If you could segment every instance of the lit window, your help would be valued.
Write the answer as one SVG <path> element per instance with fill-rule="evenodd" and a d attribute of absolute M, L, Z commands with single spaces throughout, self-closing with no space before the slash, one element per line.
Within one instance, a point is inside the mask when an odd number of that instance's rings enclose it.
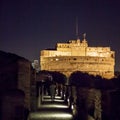
<path fill-rule="evenodd" d="M 78 60 L 75 58 L 73 58 L 73 60 Z"/>
<path fill-rule="evenodd" d="M 60 59 L 56 58 L 56 62 L 57 61 Z"/>

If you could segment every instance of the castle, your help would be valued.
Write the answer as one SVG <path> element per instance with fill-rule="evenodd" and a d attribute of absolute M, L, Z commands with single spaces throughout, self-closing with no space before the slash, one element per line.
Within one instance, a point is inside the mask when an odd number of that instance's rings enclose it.
<path fill-rule="evenodd" d="M 81 42 L 80 39 L 74 40 L 69 40 L 69 42 L 65 43 L 57 43 L 56 47 L 57 48 L 52 50 L 48 49 L 40 51 L 40 64 L 41 70 L 56 71 L 60 72 L 64 74 L 68 77 L 71 76 L 69 75 L 75 71 L 80 71 L 85 72 L 89 74 L 96 75 L 94 76 L 99 75 L 104 78 L 110 79 L 110 78 L 114 77 L 115 56 L 115 51 L 111 51 L 110 47 L 89 47 L 86 39 L 85 36 Z"/>

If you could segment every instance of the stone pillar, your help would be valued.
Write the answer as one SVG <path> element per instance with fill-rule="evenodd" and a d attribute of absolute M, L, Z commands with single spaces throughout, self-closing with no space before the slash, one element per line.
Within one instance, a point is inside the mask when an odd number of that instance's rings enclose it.
<path fill-rule="evenodd" d="M 77 88 L 77 99 L 76 103 L 77 109 L 77 119 L 86 120 L 92 120 L 90 119 L 97 120 L 102 120 L 101 115 L 101 110 L 102 112 L 101 107 L 101 91 L 96 89 L 90 88 Z"/>
<path fill-rule="evenodd" d="M 81 88 L 77 87 L 77 92 L 76 90 L 77 94 L 76 105 L 77 109 L 76 107 L 77 111 L 76 119 L 80 120 L 78 119 L 83 120 L 87 120 L 88 119 L 87 115 L 88 117 L 87 107 L 87 103 L 86 105 L 87 101 L 87 98 L 88 94 L 87 96 L 88 92 L 86 89 L 87 88 Z"/>
<path fill-rule="evenodd" d="M 31 111 L 36 111 L 37 107 L 37 97 L 36 93 L 37 95 L 36 90 L 36 85 L 32 86 L 31 87 Z"/>
<path fill-rule="evenodd" d="M 75 86 L 71 86 L 71 95 L 70 99 L 71 97 L 70 101 L 71 99 L 70 103 L 70 107 L 72 110 L 73 117 L 76 117 L 77 113 L 77 105 L 76 100 L 77 102 L 77 96 L 76 87 Z"/>
<path fill-rule="evenodd" d="M 95 106 L 94 115 L 95 120 L 102 120 L 102 118 L 101 111 L 102 113 L 101 104 L 101 91 L 99 90 L 95 90 L 95 100 L 94 98 L 95 102 Z"/>

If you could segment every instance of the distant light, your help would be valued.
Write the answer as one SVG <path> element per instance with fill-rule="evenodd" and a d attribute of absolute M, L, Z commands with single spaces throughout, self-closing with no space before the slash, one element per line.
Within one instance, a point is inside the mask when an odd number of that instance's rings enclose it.
<path fill-rule="evenodd" d="M 41 119 L 50 118 L 54 118 L 52 119 L 57 118 L 59 118 L 64 119 L 62 118 L 66 119 L 74 117 L 71 115 L 73 114 L 68 113 L 64 113 L 60 112 L 60 113 L 55 112 L 54 115 L 51 111 L 51 113 L 45 112 L 47 113 L 43 112 L 44 113 L 34 112 L 36 113 L 31 113 L 29 117 L 30 119 L 34 119 L 32 118 L 37 119 L 43 118 Z"/>
<path fill-rule="evenodd" d="M 68 104 L 70 100 L 69 101 L 69 97 L 67 100 Z"/>
<path fill-rule="evenodd" d="M 60 59 L 56 58 L 56 62 L 57 61 Z"/>
<path fill-rule="evenodd" d="M 43 108 L 41 107 L 46 108 L 68 108 L 68 106 L 66 105 L 62 105 L 54 104 L 50 105 L 52 104 L 45 104 L 47 105 L 42 105 L 39 107 Z"/>
<path fill-rule="evenodd" d="M 58 113 L 56 114 L 52 114 L 51 117 L 52 117 L 65 118 L 72 118 L 72 114 L 66 113 Z"/>
<path fill-rule="evenodd" d="M 73 111 L 74 107 L 73 104 L 72 104 L 71 108 Z"/>

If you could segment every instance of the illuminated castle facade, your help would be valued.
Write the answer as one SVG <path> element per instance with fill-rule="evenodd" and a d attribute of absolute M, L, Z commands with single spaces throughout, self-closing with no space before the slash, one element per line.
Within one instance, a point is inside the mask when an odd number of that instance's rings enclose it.
<path fill-rule="evenodd" d="M 100 75 L 101 77 L 109 79 L 113 77 L 114 77 L 115 55 L 114 57 L 115 52 L 113 51 L 111 51 L 110 47 L 89 47 L 85 37 L 84 38 L 81 42 L 80 39 L 74 40 L 69 40 L 69 42 L 67 43 L 57 43 L 56 49 L 54 50 L 44 50 L 40 51 L 40 64 L 41 70 L 56 71 L 60 72 L 64 74 L 68 77 L 69 77 L 72 72 L 76 71 L 80 71 L 88 73 L 97 76 L 95 75 Z"/>

